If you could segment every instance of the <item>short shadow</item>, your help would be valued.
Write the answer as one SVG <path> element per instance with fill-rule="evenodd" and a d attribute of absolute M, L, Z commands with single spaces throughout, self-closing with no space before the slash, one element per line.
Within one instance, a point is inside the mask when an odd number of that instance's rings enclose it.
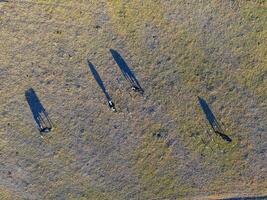
<path fill-rule="evenodd" d="M 220 124 L 217 120 L 215 116 L 207 103 L 203 98 L 199 97 L 198 96 L 198 100 L 201 107 L 206 117 L 206 118 L 211 126 L 214 132 L 220 136 L 223 139 L 228 142 L 230 142 L 233 140 L 230 137 L 223 133 L 223 129 L 222 129 Z"/>
<path fill-rule="evenodd" d="M 38 129 L 41 133 L 48 132 L 52 129 L 52 123 L 48 115 L 48 114 L 42 105 L 34 90 L 31 88 L 27 90 L 26 89 L 25 94 L 26 100 L 30 108 L 34 119 L 36 123 Z"/>
<path fill-rule="evenodd" d="M 110 49 L 110 51 L 113 57 L 120 69 L 126 80 L 131 84 L 131 88 L 135 91 L 137 91 L 141 93 L 142 95 L 144 92 L 144 91 L 136 77 L 120 54 L 115 50 L 114 49 Z"/>
<path fill-rule="evenodd" d="M 111 98 L 107 91 L 105 86 L 100 76 L 92 63 L 87 59 L 87 63 L 90 70 L 93 76 L 101 89 L 105 95 L 108 101 L 108 104 L 110 108 L 114 111 L 116 111 L 114 103 L 113 103 Z"/>
<path fill-rule="evenodd" d="M 219 199 L 222 200 L 266 200 L 267 198 L 267 196 L 255 196 L 251 197 L 239 197 L 229 198 Z"/>

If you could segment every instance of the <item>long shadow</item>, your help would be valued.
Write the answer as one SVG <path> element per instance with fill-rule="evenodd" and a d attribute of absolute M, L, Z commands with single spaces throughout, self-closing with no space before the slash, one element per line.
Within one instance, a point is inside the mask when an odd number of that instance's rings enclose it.
<path fill-rule="evenodd" d="M 229 198 L 219 199 L 222 200 L 267 200 L 267 196 L 254 196 L 252 197 L 239 197 Z"/>
<path fill-rule="evenodd" d="M 110 49 L 110 51 L 113 57 L 120 69 L 126 80 L 131 84 L 131 88 L 135 91 L 140 92 L 142 95 L 144 92 L 144 91 L 136 77 L 120 54 L 115 50 L 114 49 Z"/>
<path fill-rule="evenodd" d="M 5 0 L 0 0 L 0 3 L 4 2 L 2 3 L 7 2 L 9 1 Z"/>
<path fill-rule="evenodd" d="M 30 89 L 26 90 L 25 93 L 26 100 L 30 108 L 34 119 L 36 123 L 38 129 L 41 133 L 45 132 L 49 132 L 52 128 L 52 123 L 48 115 L 48 114 L 41 103 L 35 92 L 31 87 Z"/>
<path fill-rule="evenodd" d="M 199 97 L 198 96 L 198 100 L 201 107 L 208 121 L 214 132 L 220 136 L 223 139 L 228 142 L 230 142 L 233 140 L 230 137 L 225 134 L 224 134 L 223 130 L 220 125 L 220 124 L 217 120 L 215 116 L 207 103 L 203 98 Z"/>
<path fill-rule="evenodd" d="M 100 76 L 92 63 L 87 59 L 87 63 L 90 70 L 96 81 L 101 89 L 105 95 L 107 99 L 109 107 L 114 111 L 116 111 L 114 103 L 113 104 L 112 99 L 108 93 L 104 84 Z"/>

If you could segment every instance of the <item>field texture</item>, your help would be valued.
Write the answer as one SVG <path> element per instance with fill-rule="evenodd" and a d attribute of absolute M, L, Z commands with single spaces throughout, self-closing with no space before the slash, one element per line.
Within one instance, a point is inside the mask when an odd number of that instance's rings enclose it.
<path fill-rule="evenodd" d="M 138 200 L 213 199 L 267 195 L 267 1 L 263 0 L 29 0 L 0 0 L 0 199 L 21 199 Z M 35 125 L 30 108 L 25 98 L 25 90 L 33 88 L 54 124 L 52 131 L 42 137 Z M 134 73 L 144 90 L 143 96 L 131 90 L 109 49 L 116 50 Z M 228 142 L 213 132 L 198 102 L 198 96 L 204 99 L 221 125 L 224 132 L 232 141 Z M 108 107 L 104 94 L 98 85 L 86 63 L 86 59 L 90 60 L 101 77 L 117 108 L 117 112 L 112 112 Z"/>

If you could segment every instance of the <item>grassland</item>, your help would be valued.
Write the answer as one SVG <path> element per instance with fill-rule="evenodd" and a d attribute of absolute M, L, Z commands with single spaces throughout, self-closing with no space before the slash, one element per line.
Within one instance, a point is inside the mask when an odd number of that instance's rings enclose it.
<path fill-rule="evenodd" d="M 267 126 L 267 66 L 266 59 L 267 35 L 266 30 L 267 4 L 265 0 L 232 1 L 206 0 L 170 0 L 166 1 L 152 0 L 103 0 L 97 1 L 71 0 L 11 0 L 7 2 L 0 2 L 0 132 L 0 199 L 117 199 L 215 199 L 234 196 L 258 196 L 267 194 L 266 142 Z M 24 94 L 29 87 L 33 87 L 50 116 L 55 126 L 52 132 L 42 138 L 35 127 Z M 118 50 L 135 73 L 145 91 L 144 97 L 131 92 L 109 51 L 110 48 Z M 209 104 L 232 142 L 228 143 L 212 132 L 197 101 L 197 96 L 203 97 Z M 95 65 L 118 109 L 117 113 L 111 112 L 108 108 L 103 94 L 86 66 L 86 57 Z"/>

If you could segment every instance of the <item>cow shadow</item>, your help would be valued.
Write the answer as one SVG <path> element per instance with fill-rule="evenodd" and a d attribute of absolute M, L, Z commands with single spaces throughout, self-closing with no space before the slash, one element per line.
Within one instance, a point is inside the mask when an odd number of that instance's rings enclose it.
<path fill-rule="evenodd" d="M 220 124 L 210 108 L 208 104 L 203 98 L 199 97 L 198 96 L 198 101 L 205 115 L 205 116 L 209 123 L 215 133 L 219 135 L 222 139 L 228 142 L 230 142 L 233 140 L 230 137 L 225 134 Z"/>
<path fill-rule="evenodd" d="M 127 64 L 120 54 L 115 50 L 114 49 L 110 49 L 110 51 L 113 57 L 120 69 L 122 73 L 126 80 L 130 83 L 132 90 L 138 92 L 143 95 L 144 91 L 136 77 Z"/>
<path fill-rule="evenodd" d="M 37 126 L 38 130 L 42 133 L 46 133 L 52 130 L 52 123 L 48 115 L 48 114 L 44 108 L 35 92 L 31 87 L 30 89 L 26 90 L 25 93 L 26 100 L 29 106 L 32 113 L 33 118 Z"/>
<path fill-rule="evenodd" d="M 103 82 L 94 65 L 87 59 L 87 63 L 90 70 L 94 78 L 101 89 L 105 95 L 106 98 L 108 102 L 109 107 L 114 111 L 116 111 L 115 106 L 115 105 L 112 101 L 112 99 L 107 91 L 105 86 Z"/>

